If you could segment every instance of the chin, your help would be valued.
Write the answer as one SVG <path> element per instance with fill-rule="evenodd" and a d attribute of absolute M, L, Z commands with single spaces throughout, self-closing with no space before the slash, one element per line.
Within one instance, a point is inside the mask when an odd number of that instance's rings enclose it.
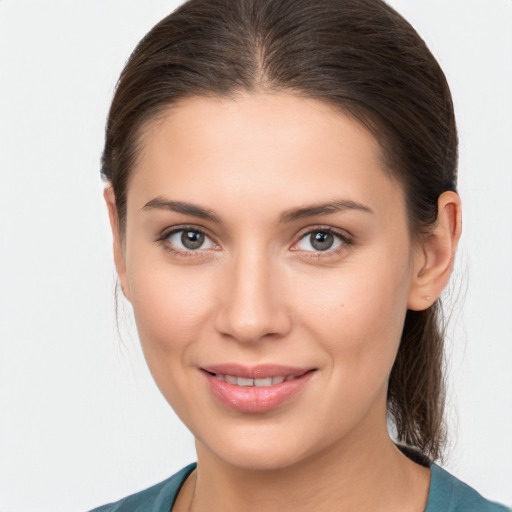
<path fill-rule="evenodd" d="M 305 459 L 306 455 L 298 450 L 294 450 L 279 448 L 269 447 L 257 449 L 242 449 L 242 447 L 231 446 L 229 452 L 216 454 L 224 463 L 237 468 L 249 471 L 275 471 L 292 467 Z"/>
<path fill-rule="evenodd" d="M 196 441 L 198 456 L 200 461 L 202 454 L 213 456 L 229 466 L 251 471 L 274 471 L 288 468 L 305 461 L 317 453 L 325 450 L 326 446 L 319 446 L 306 436 L 302 436 L 300 431 L 291 432 L 289 428 L 284 433 L 279 429 L 269 429 L 255 428 L 237 432 L 232 432 L 227 436 L 206 439 L 202 441 Z"/>

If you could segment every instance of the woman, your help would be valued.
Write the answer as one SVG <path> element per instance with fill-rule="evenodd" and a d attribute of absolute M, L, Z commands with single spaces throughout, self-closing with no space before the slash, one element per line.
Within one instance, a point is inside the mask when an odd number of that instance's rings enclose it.
<path fill-rule="evenodd" d="M 438 323 L 438 297 L 448 281 L 461 229 L 461 206 L 456 190 L 457 137 L 450 93 L 441 69 L 412 27 L 382 1 L 198 0 L 188 2 L 153 28 L 135 50 L 122 73 L 108 119 L 102 172 L 107 181 L 105 192 L 114 238 L 114 255 L 122 291 L 132 304 L 145 357 L 160 391 L 195 436 L 198 462 L 157 486 L 97 510 L 193 511 L 240 510 L 427 510 L 503 511 L 505 507 L 489 502 L 434 464 L 443 448 L 442 332 Z M 396 432 L 397 445 L 388 432 L 388 415 Z"/>

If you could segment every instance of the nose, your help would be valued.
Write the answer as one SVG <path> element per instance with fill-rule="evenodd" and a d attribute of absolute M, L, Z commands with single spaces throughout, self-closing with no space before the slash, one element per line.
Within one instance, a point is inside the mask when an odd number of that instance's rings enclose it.
<path fill-rule="evenodd" d="M 243 251 L 228 264 L 222 276 L 223 281 L 219 305 L 215 321 L 215 326 L 218 332 L 225 336 L 233 338 L 242 343 L 251 343 L 266 339 L 278 339 L 284 336 L 290 331 L 292 323 L 286 302 L 286 298 L 283 287 L 282 273 L 273 259 L 255 251 Z"/>

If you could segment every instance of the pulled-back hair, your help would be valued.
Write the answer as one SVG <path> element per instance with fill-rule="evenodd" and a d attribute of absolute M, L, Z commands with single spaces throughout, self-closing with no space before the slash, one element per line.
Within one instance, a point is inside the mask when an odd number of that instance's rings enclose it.
<path fill-rule="evenodd" d="M 234 97 L 241 92 L 283 92 L 318 99 L 357 119 L 374 135 L 382 150 L 385 171 L 399 182 L 405 191 L 410 232 L 414 241 L 422 238 L 436 222 L 438 197 L 445 191 L 456 189 L 457 137 L 452 101 L 445 76 L 424 42 L 407 21 L 381 0 L 190 0 L 155 26 L 137 46 L 121 74 L 109 114 L 101 173 L 113 186 L 121 229 L 125 223 L 127 186 L 139 152 L 145 126 L 183 98 L 201 96 Z M 408 311 L 396 360 L 391 373 L 388 389 L 388 411 L 395 426 L 397 441 L 419 450 L 433 460 L 441 456 L 444 439 L 443 335 L 439 320 L 440 306 L 437 301 L 425 311 Z"/>

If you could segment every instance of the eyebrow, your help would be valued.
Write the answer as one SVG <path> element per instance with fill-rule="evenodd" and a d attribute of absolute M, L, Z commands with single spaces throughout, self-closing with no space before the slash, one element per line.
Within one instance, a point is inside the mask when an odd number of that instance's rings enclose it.
<path fill-rule="evenodd" d="M 163 209 L 196 217 L 218 223 L 222 222 L 218 216 L 210 210 L 185 202 L 168 200 L 161 197 L 156 197 L 143 206 L 142 210 Z"/>
<path fill-rule="evenodd" d="M 323 203 L 316 204 L 287 210 L 280 215 L 280 223 L 285 223 L 304 218 L 336 213 L 341 211 L 352 210 L 362 211 L 366 213 L 375 214 L 368 206 L 351 200 L 341 199 Z M 163 209 L 208 220 L 217 223 L 221 223 L 220 218 L 212 211 L 187 202 L 169 200 L 161 197 L 156 197 L 148 202 L 143 206 L 142 210 Z"/>
<path fill-rule="evenodd" d="M 365 205 L 351 200 L 341 199 L 323 203 L 315 204 L 299 208 L 287 210 L 281 215 L 280 220 L 283 223 L 290 222 L 299 219 L 334 213 L 349 210 L 355 210 L 367 213 L 374 214 L 373 210 Z"/>

